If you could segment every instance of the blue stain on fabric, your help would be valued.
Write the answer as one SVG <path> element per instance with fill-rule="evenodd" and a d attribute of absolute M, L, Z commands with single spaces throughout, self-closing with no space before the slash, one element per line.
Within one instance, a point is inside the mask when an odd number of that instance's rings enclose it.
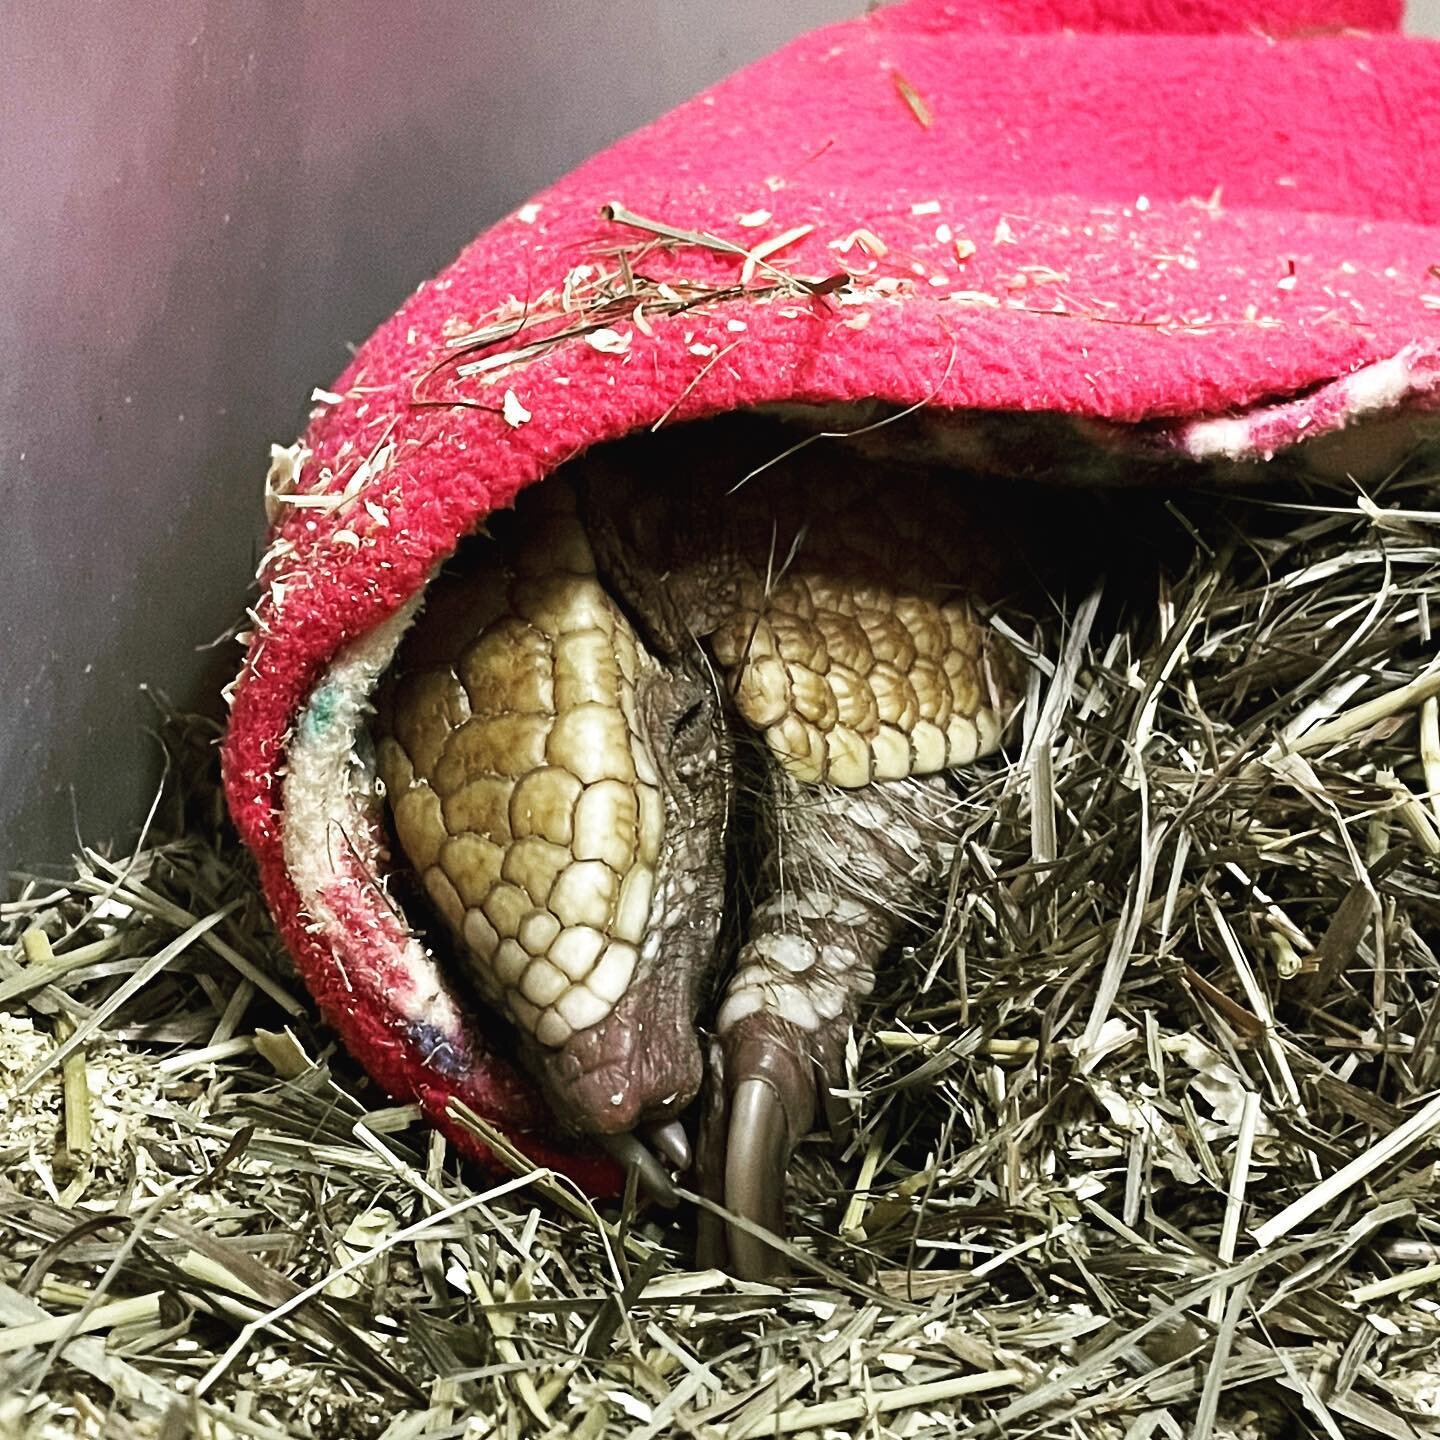
<path fill-rule="evenodd" d="M 431 1067 L 449 1078 L 457 1078 L 464 1074 L 466 1069 L 465 1057 L 457 1052 L 449 1036 L 437 1026 L 418 1022 L 409 1022 L 405 1027 L 405 1033 Z"/>

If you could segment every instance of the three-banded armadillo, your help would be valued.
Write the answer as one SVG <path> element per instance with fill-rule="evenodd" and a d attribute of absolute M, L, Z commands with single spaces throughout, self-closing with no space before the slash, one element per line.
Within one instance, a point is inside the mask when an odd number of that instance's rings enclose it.
<path fill-rule="evenodd" d="M 735 1211 L 778 1227 L 785 1159 L 838 1074 L 855 1001 L 869 990 L 874 966 L 945 865 L 954 799 L 944 775 L 995 749 L 1017 697 L 1017 665 L 974 604 L 995 579 L 976 564 L 975 517 L 925 475 L 896 471 L 877 514 L 871 477 L 832 456 L 731 489 L 746 467 L 673 447 L 663 453 L 684 472 L 659 485 L 634 448 L 527 491 L 513 514 L 495 518 L 481 561 L 437 582 L 381 693 L 378 755 L 400 845 L 464 956 L 481 996 L 515 1024 L 522 1055 L 564 1125 L 599 1137 L 638 1130 L 683 1169 L 691 1149 L 679 1119 L 703 1081 L 696 1019 L 719 960 L 717 940 L 727 897 L 727 831 L 735 811 L 734 733 L 762 736 L 759 816 L 765 834 L 756 899 L 716 1016 L 718 1108 L 705 1139 L 708 1178 Z M 743 1271 L 768 1269 L 767 1253 L 737 1231 L 730 1260 Z"/>

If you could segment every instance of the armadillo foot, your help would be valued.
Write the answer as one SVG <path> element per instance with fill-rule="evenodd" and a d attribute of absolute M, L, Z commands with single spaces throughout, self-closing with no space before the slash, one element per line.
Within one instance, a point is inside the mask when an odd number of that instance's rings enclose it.
<path fill-rule="evenodd" d="M 749 932 L 716 1018 L 718 1046 L 711 1046 L 708 1105 L 702 1121 L 699 1165 L 702 1188 L 742 1222 L 701 1229 L 701 1263 L 722 1263 L 744 1279 L 784 1274 L 786 1257 L 752 1227 L 783 1237 L 785 1181 L 793 1148 L 821 1115 L 834 1135 L 846 1125 L 845 1109 L 832 1092 L 842 1081 L 845 1043 L 857 1003 L 872 989 L 875 964 L 904 929 L 924 911 L 926 896 L 948 860 L 956 799 L 940 778 L 875 785 L 862 795 L 829 788 L 802 790 L 783 775 L 778 781 L 775 840 L 768 865 L 769 894 L 752 913 Z"/>

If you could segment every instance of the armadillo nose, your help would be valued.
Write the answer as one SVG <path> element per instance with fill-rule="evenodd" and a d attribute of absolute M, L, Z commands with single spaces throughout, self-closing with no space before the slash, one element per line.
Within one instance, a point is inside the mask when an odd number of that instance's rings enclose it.
<path fill-rule="evenodd" d="M 703 1074 L 699 1042 L 690 1014 L 690 996 L 674 984 L 674 976 L 663 972 L 640 975 L 604 1021 L 574 1034 L 557 1051 L 533 1051 L 531 1055 L 558 1122 L 575 1133 L 603 1137 L 628 1134 L 650 1139 L 667 1164 L 683 1170 L 689 1163 L 691 1146 L 678 1119 L 699 1089 Z"/>

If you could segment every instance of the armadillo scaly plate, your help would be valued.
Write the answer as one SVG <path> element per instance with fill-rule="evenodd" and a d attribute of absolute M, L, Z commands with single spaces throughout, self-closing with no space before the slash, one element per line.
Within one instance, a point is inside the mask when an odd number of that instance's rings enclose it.
<path fill-rule="evenodd" d="M 709 718 L 715 697 L 687 668 L 663 669 L 637 639 L 628 620 L 599 583 L 588 541 L 565 489 L 547 485 L 523 506 L 505 546 L 488 565 L 441 593 L 398 656 L 396 679 L 382 697 L 379 762 L 400 843 L 467 959 L 480 993 L 514 1023 L 556 1110 L 576 1129 L 604 1135 L 667 1121 L 692 1098 L 700 1077 L 699 1051 L 692 1030 L 698 984 L 710 967 L 723 880 L 723 847 L 692 839 L 722 834 L 729 802 L 722 736 Z"/>

